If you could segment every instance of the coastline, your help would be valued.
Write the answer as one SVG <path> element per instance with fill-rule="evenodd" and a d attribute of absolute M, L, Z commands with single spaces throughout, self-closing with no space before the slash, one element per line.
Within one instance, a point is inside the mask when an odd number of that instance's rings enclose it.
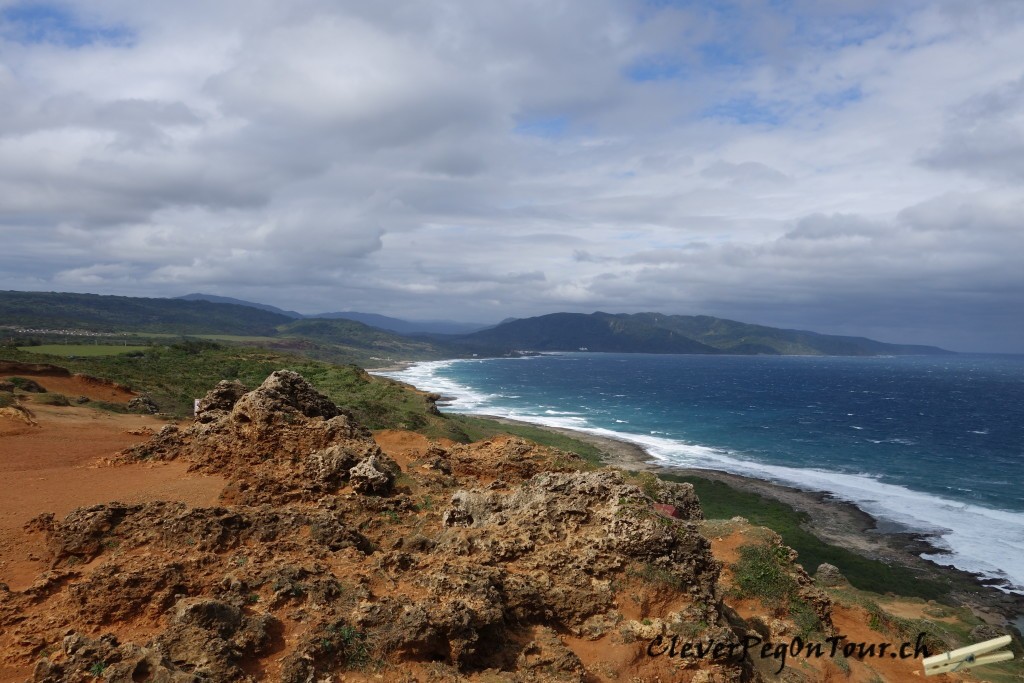
<path fill-rule="evenodd" d="M 805 528 L 824 542 L 845 548 L 871 559 L 902 566 L 919 573 L 923 576 L 952 579 L 955 585 L 976 587 L 976 591 L 951 593 L 951 597 L 970 608 L 980 617 L 990 623 L 998 621 L 1016 626 L 1024 613 L 1024 596 L 1006 593 L 989 584 L 981 577 L 953 567 L 940 565 L 920 557 L 922 553 L 942 553 L 924 535 L 883 523 L 851 502 L 839 499 L 825 492 L 805 490 L 766 480 L 743 476 L 718 470 L 666 466 L 659 462 L 638 444 L 603 435 L 487 414 L 472 415 L 511 425 L 526 425 L 570 437 L 596 446 L 606 454 L 602 461 L 605 465 L 627 470 L 696 477 L 723 483 L 733 488 L 780 502 L 808 515 L 811 521 Z M 812 576 L 816 567 L 804 567 Z"/>

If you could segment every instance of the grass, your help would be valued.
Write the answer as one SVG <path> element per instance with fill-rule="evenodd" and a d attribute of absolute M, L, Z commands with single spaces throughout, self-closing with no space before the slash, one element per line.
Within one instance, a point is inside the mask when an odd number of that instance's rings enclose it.
<path fill-rule="evenodd" d="M 299 372 L 317 388 L 341 406 L 351 411 L 359 422 L 372 429 L 397 428 L 413 430 L 434 438 L 444 437 L 459 442 L 479 441 L 500 434 L 508 434 L 580 455 L 588 467 L 600 465 L 601 449 L 589 443 L 536 426 L 507 424 L 477 416 L 433 414 L 426 396 L 394 382 L 370 375 L 357 366 L 323 362 L 280 350 L 222 344 L 203 340 L 186 340 L 164 345 L 145 347 L 137 356 L 115 355 L 52 359 L 75 372 L 108 378 L 151 395 L 164 412 L 183 417 L 191 414 L 193 398 L 201 397 L 221 379 L 236 379 L 253 389 L 273 371 L 284 368 Z M 727 519 L 739 515 L 779 533 L 785 544 L 797 550 L 802 565 L 811 573 L 824 561 L 837 566 L 855 587 L 881 594 L 888 592 L 948 602 L 953 590 L 971 590 L 974 586 L 953 584 L 952 579 L 923 577 L 910 570 L 868 559 L 846 549 L 825 543 L 804 528 L 810 518 L 785 504 L 697 476 L 661 475 L 666 480 L 693 483 L 707 519 Z M 0 351 L 3 358 L 32 362 L 41 361 L 40 347 L 32 347 L 31 352 L 13 349 Z M 95 407 L 123 412 L 123 406 L 93 402 Z M 122 349 L 126 347 L 81 345 L 89 349 Z M 60 345 L 61 351 L 76 347 Z"/>
<path fill-rule="evenodd" d="M 0 408 L 9 407 L 15 405 L 16 401 L 15 397 L 12 393 L 8 392 L 0 392 Z"/>
<path fill-rule="evenodd" d="M 743 545 L 739 549 L 739 559 L 732 567 L 737 592 L 742 597 L 752 597 L 760 599 L 764 605 L 778 615 L 788 614 L 793 620 L 801 637 L 809 637 L 812 633 L 821 631 L 821 622 L 811 607 L 799 598 L 799 586 L 792 574 L 787 549 L 781 546 L 760 545 Z"/>
<path fill-rule="evenodd" d="M 412 429 L 431 427 L 440 434 L 449 434 L 443 418 L 429 415 L 425 395 L 407 390 L 397 383 L 370 376 L 359 367 L 318 361 L 287 352 L 248 347 L 226 346 L 209 341 L 187 340 L 167 345 L 145 347 L 145 351 L 133 356 L 123 355 L 62 357 L 48 356 L 34 352 L 26 352 L 13 349 L 0 351 L 0 358 L 25 362 L 48 360 L 74 371 L 109 379 L 151 395 L 163 412 L 182 417 L 191 415 L 193 400 L 203 396 L 221 379 L 237 379 L 250 388 L 256 388 L 273 370 L 288 369 L 299 372 L 317 388 L 341 406 L 353 412 L 358 420 L 369 428 L 402 427 Z"/>
<path fill-rule="evenodd" d="M 52 357 L 52 361 L 73 371 L 110 379 L 150 395 L 163 412 L 180 417 L 191 416 L 193 400 L 204 395 L 221 379 L 237 379 L 250 388 L 256 388 L 272 371 L 288 368 L 299 373 L 340 406 L 350 411 L 359 422 L 370 429 L 396 428 L 417 431 L 433 438 L 445 438 L 464 443 L 506 433 L 577 454 L 591 464 L 599 464 L 601 450 L 587 443 L 537 427 L 505 424 L 489 419 L 459 415 L 438 415 L 429 410 L 431 404 L 425 395 L 390 380 L 369 375 L 361 367 L 321 361 L 283 351 L 244 346 L 228 346 L 208 340 L 183 340 L 174 343 L 144 347 L 142 353 L 127 355 Z M 27 351 L 11 349 L 0 351 L 0 358 L 37 363 L 43 359 L 36 346 Z M 122 405 L 93 402 L 94 407 L 123 413 Z M 62 349 L 74 346 L 53 345 Z"/>
<path fill-rule="evenodd" d="M 792 507 L 756 494 L 739 490 L 724 483 L 693 476 L 661 475 L 665 480 L 692 483 L 707 519 L 729 519 L 735 516 L 743 516 L 755 525 L 768 527 L 779 534 L 785 544 L 796 550 L 799 556 L 798 560 L 810 574 L 822 563 L 827 562 L 837 566 L 854 587 L 881 594 L 892 592 L 902 595 L 949 602 L 951 590 L 950 583 L 924 577 L 906 568 L 869 559 L 846 549 L 823 542 L 803 526 L 811 519 L 806 513 L 796 511 Z"/>
<path fill-rule="evenodd" d="M 131 346 L 100 344 L 49 344 L 45 345 L 20 347 L 19 350 L 30 353 L 65 357 L 72 356 L 90 357 L 119 355 L 127 353 L 147 351 L 150 347 L 144 346 Z"/>
<path fill-rule="evenodd" d="M 906 602 L 905 598 L 884 597 L 847 587 L 828 591 L 834 602 L 847 607 L 859 606 L 867 610 L 869 627 L 892 640 L 915 642 L 919 633 L 926 633 L 925 644 L 933 654 L 965 646 L 978 641 L 970 634 L 973 628 L 984 622 L 967 607 L 926 607 L 923 611 L 925 618 L 909 618 L 895 616 L 887 611 L 888 604 L 895 600 Z M 1024 661 L 1021 657 L 1024 650 L 1020 641 L 1015 637 L 1009 648 L 1016 654 L 1015 660 L 977 668 L 972 670 L 978 679 L 995 683 L 1007 683 L 1024 680 Z M 930 618 L 928 613 L 941 614 L 941 618 Z"/>
<path fill-rule="evenodd" d="M 51 393 L 38 394 L 33 398 L 33 402 L 38 404 L 62 407 L 70 406 L 71 404 L 67 396 L 57 393 Z"/>
<path fill-rule="evenodd" d="M 528 425 L 514 425 L 480 417 L 457 414 L 448 415 L 449 422 L 464 434 L 467 440 L 476 441 L 487 439 L 499 434 L 509 434 L 547 446 L 573 453 L 584 459 L 588 465 L 596 467 L 601 465 L 602 450 L 587 442 L 539 427 Z"/>
<path fill-rule="evenodd" d="M 739 559 L 732 567 L 739 594 L 743 597 L 757 597 L 773 608 L 783 608 L 795 596 L 798 586 L 787 568 L 786 548 L 778 546 L 756 545 L 744 545 L 739 548 Z"/>

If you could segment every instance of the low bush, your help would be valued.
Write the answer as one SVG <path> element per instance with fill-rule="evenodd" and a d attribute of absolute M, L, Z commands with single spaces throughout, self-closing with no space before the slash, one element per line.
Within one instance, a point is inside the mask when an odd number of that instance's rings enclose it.
<path fill-rule="evenodd" d="M 44 405 L 57 406 L 70 406 L 71 404 L 67 396 L 57 393 L 45 393 L 37 396 L 34 400 L 35 403 Z"/>

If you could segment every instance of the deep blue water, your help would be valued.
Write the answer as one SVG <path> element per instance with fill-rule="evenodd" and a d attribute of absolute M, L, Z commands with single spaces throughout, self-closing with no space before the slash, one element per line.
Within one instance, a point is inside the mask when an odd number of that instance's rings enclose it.
<path fill-rule="evenodd" d="M 450 410 L 497 414 L 553 425 L 600 432 L 638 442 L 665 464 L 720 469 L 830 492 L 856 503 L 879 518 L 934 534 L 938 545 L 951 552 L 931 559 L 1006 580 L 1021 589 L 1024 583 L 1024 356 L 874 357 L 735 357 L 573 353 L 514 359 L 424 363 L 392 376 L 455 398 Z"/>

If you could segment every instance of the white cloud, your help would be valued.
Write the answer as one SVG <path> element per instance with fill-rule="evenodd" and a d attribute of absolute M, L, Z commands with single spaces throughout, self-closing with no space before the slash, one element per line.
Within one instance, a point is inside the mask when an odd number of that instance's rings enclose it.
<path fill-rule="evenodd" d="M 857 315 L 883 339 L 943 343 L 942 333 L 966 347 L 1021 350 L 1020 330 L 993 312 L 1019 302 L 1022 204 L 1024 11 L 1010 3 L 791 3 L 744 2 L 723 13 L 711 5 L 570 0 L 521 4 L 449 1 L 368 3 L 321 0 L 143 4 L 118 0 L 68 1 L 63 35 L 74 35 L 74 23 L 113 30 L 81 43 L 27 39 L 8 11 L 24 2 L 0 6 L 0 287 L 173 295 L 204 288 L 308 311 L 356 307 L 395 315 L 492 320 L 559 310 L 662 310 L 757 317 L 758 321 L 851 332 Z"/>

